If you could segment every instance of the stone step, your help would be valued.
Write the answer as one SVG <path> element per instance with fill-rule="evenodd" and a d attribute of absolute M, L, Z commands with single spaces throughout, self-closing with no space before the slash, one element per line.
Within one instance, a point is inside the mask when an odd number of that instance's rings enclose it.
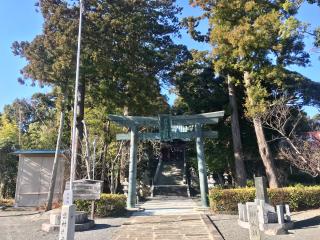
<path fill-rule="evenodd" d="M 188 186 L 186 185 L 154 185 L 154 190 L 153 195 L 156 196 L 177 196 L 188 197 Z"/>
<path fill-rule="evenodd" d="M 77 224 L 75 224 L 75 231 L 79 232 L 80 231 L 85 231 L 91 229 L 95 224 L 94 220 L 86 220 L 88 221 L 83 223 Z M 53 225 L 49 223 L 43 223 L 41 229 L 46 232 L 58 232 L 60 228 L 60 224 L 57 224 Z"/>
<path fill-rule="evenodd" d="M 78 224 L 84 223 L 88 222 L 88 216 L 86 212 L 82 211 L 76 211 L 75 218 L 75 223 Z M 61 216 L 61 212 L 55 212 L 50 214 L 50 224 L 55 225 L 59 225 L 60 223 Z"/>
<path fill-rule="evenodd" d="M 93 227 L 95 223 L 94 224 L 94 220 L 89 220 L 88 217 L 87 213 L 82 211 L 77 211 L 75 217 L 75 231 L 84 231 L 89 229 Z M 42 230 L 46 232 L 59 231 L 60 226 L 61 212 L 55 212 L 50 214 L 50 222 L 48 223 L 43 223 L 42 226 Z"/>
<path fill-rule="evenodd" d="M 157 179 L 156 185 L 178 185 L 183 184 L 183 177 L 184 165 L 183 161 L 164 161 L 160 171 L 160 173 Z"/>

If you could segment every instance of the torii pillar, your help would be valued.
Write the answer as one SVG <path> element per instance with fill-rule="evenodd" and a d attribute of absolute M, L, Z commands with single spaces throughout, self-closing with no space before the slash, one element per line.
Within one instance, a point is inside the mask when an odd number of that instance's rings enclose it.
<path fill-rule="evenodd" d="M 129 183 L 128 188 L 127 207 L 128 209 L 133 208 L 135 208 L 136 200 L 136 186 L 137 166 L 137 150 L 138 134 L 136 125 L 131 127 L 130 140 L 130 151 L 129 170 Z"/>
<path fill-rule="evenodd" d="M 208 198 L 208 188 L 207 175 L 205 159 L 204 151 L 203 136 L 203 135 L 200 123 L 195 125 L 196 137 L 196 147 L 198 163 L 199 179 L 200 187 L 201 199 L 202 207 L 209 207 Z"/>

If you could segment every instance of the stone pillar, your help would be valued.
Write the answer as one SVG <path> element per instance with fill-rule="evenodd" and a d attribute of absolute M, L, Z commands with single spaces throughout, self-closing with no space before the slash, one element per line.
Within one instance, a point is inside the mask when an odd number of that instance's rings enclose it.
<path fill-rule="evenodd" d="M 200 124 L 196 124 L 196 129 L 195 127 L 196 133 L 196 145 L 198 164 L 199 177 L 200 187 L 201 197 L 202 207 L 209 207 L 208 200 L 208 190 L 207 175 L 205 159 L 204 152 L 204 148 L 202 132 Z"/>
<path fill-rule="evenodd" d="M 285 204 L 285 220 L 289 222 L 290 220 L 291 222 L 291 217 L 289 205 L 287 204 Z"/>
<path fill-rule="evenodd" d="M 258 214 L 257 205 L 256 203 L 248 202 L 246 204 L 248 216 L 249 228 L 249 234 L 250 240 L 261 240 L 261 236 L 259 227 Z"/>
<path fill-rule="evenodd" d="M 131 134 L 130 149 L 130 153 L 129 172 L 129 182 L 128 191 L 127 204 L 127 208 L 133 208 L 135 207 L 136 199 L 136 185 L 137 165 L 137 144 L 138 140 L 137 131 L 136 125 L 131 128 Z"/>
<path fill-rule="evenodd" d="M 59 240 L 74 240 L 75 226 L 75 212 L 76 208 L 75 205 L 63 205 L 62 207 L 61 214 L 60 225 Z"/>
<path fill-rule="evenodd" d="M 269 201 L 267 193 L 267 187 L 266 180 L 264 176 L 260 177 L 255 177 L 255 181 L 256 195 L 256 199 L 260 200 L 264 200 L 266 202 L 264 203 L 269 203 Z"/>
<path fill-rule="evenodd" d="M 276 208 L 277 212 L 278 222 L 280 224 L 284 224 L 284 206 L 282 205 L 277 205 Z"/>

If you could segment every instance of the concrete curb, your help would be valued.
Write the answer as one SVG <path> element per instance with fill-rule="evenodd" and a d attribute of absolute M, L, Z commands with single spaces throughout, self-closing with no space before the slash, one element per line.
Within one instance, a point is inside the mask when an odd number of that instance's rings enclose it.
<path fill-rule="evenodd" d="M 219 231 L 208 215 L 204 214 L 200 214 L 202 222 L 203 221 L 207 228 L 210 236 L 212 239 L 213 240 L 225 240 L 224 238 Z"/>

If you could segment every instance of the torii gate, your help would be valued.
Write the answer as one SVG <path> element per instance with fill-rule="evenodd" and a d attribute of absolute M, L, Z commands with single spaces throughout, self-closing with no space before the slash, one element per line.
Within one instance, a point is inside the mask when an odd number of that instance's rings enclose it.
<path fill-rule="evenodd" d="M 208 195 L 208 188 L 206 167 L 204 153 L 204 149 L 203 138 L 216 138 L 219 134 L 214 131 L 202 131 L 202 125 L 209 124 L 214 124 L 218 123 L 219 119 L 224 116 L 224 111 L 220 111 L 218 112 L 214 112 L 192 115 L 184 115 L 174 116 L 166 114 L 160 115 L 156 117 L 128 116 L 108 115 L 109 119 L 123 126 L 130 128 L 130 133 L 126 134 L 117 134 L 117 140 L 130 140 L 129 180 L 127 204 L 127 208 L 135 208 L 136 198 L 136 186 L 137 164 L 137 146 L 138 140 L 153 140 L 170 141 L 175 139 L 179 139 L 189 141 L 194 138 L 196 139 L 196 146 L 201 196 L 202 207 L 209 207 L 207 195 Z M 159 132 L 153 133 L 138 133 L 138 128 L 142 126 L 151 127 L 159 129 Z"/>

